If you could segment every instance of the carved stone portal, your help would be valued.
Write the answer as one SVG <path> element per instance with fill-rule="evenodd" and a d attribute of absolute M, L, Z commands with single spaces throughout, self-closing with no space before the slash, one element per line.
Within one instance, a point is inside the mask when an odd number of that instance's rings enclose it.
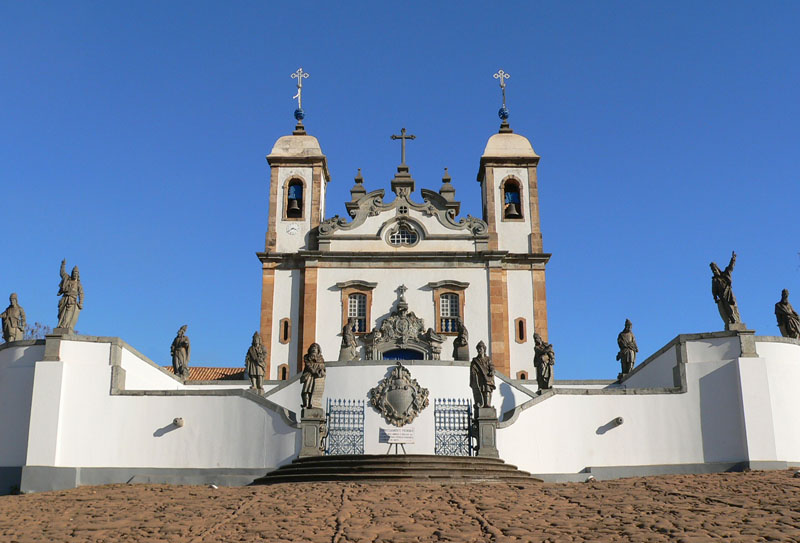
<path fill-rule="evenodd" d="M 426 359 L 440 360 L 441 348 L 445 338 L 431 328 L 425 329 L 424 321 L 408 310 L 408 304 L 403 296 L 407 288 L 402 285 L 398 289 L 398 300 L 395 309 L 382 321 L 380 325 L 364 336 L 366 360 L 382 360 L 385 352 L 398 349 L 415 351 L 419 353 L 419 359 Z"/>
<path fill-rule="evenodd" d="M 412 422 L 429 404 L 428 389 L 422 387 L 411 376 L 411 372 L 398 361 L 390 374 L 369 391 L 370 402 L 372 406 L 376 408 L 390 424 L 400 427 Z"/>

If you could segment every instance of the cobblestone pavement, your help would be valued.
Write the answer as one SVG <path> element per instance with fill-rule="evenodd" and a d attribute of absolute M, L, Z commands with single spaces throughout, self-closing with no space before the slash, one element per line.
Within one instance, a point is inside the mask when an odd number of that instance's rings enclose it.
<path fill-rule="evenodd" d="M 308 483 L 236 488 L 156 485 L 112 485 L 0 498 L 0 542 L 247 542 L 296 541 L 300 542 L 525 541 L 578 542 L 642 541 L 703 542 L 718 540 L 741 542 L 772 541 L 800 541 L 800 479 L 794 479 L 792 470 L 702 475 L 676 475 L 589 483 L 469 484 L 403 483 L 375 484 L 337 483 Z"/>

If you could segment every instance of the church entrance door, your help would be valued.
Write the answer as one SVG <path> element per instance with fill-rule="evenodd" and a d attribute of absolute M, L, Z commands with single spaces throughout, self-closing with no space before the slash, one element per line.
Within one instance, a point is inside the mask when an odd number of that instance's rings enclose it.
<path fill-rule="evenodd" d="M 410 349 L 399 348 L 385 351 L 382 355 L 383 360 L 423 360 L 425 357 L 423 353 Z"/>

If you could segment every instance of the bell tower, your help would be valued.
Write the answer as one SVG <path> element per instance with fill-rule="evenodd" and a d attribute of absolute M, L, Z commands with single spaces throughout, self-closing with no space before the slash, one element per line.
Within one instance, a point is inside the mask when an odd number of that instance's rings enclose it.
<path fill-rule="evenodd" d="M 521 363 L 531 358 L 533 332 L 538 333 L 547 340 L 547 315 L 545 281 L 545 267 L 550 255 L 544 253 L 540 223 L 537 170 L 540 157 L 536 154 L 527 138 L 513 132 L 508 122 L 509 112 L 505 103 L 505 81 L 509 76 L 501 70 L 494 77 L 499 80 L 503 95 L 503 104 L 498 113 L 501 123 L 499 131 L 490 137 L 481 158 L 477 179 L 481 186 L 483 219 L 488 225 L 489 241 L 488 250 L 497 254 L 497 262 L 489 266 L 489 284 L 491 344 L 491 355 L 498 369 L 512 376 Z M 523 304 L 522 299 L 532 299 Z"/>
<path fill-rule="evenodd" d="M 316 229 L 324 218 L 326 190 L 330 177 L 326 158 L 317 139 L 307 133 L 303 124 L 305 114 L 302 108 L 302 81 L 309 76 L 300 68 L 291 77 L 297 80 L 297 94 L 298 106 L 293 115 L 297 122 L 293 133 L 279 138 L 266 158 L 270 169 L 268 226 L 264 252 L 257 254 L 262 263 L 262 289 L 260 333 L 268 352 L 267 379 L 289 377 L 301 369 L 302 352 L 315 338 L 316 288 L 317 269 L 313 263 L 300 260 L 297 265 L 278 267 L 285 257 L 300 251 L 317 249 Z M 298 361 L 295 367 L 278 368 L 270 362 L 274 359 L 285 362 L 294 359 Z"/>

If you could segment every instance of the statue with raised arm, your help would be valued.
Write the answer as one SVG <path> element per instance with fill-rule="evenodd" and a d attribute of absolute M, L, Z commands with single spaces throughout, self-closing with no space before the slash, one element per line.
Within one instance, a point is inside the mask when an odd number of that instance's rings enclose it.
<path fill-rule="evenodd" d="M 358 345 L 354 330 L 356 323 L 354 318 L 350 317 L 342 330 L 342 339 L 338 361 L 348 362 L 358 359 Z"/>
<path fill-rule="evenodd" d="M 709 264 L 713 274 L 712 279 L 712 292 L 714 300 L 717 304 L 720 315 L 727 330 L 730 324 L 742 323 L 735 297 L 732 290 L 732 272 L 734 268 L 737 254 L 733 252 L 728 265 L 723 272 L 714 261 Z"/>
<path fill-rule="evenodd" d="M 788 289 L 782 289 L 782 299 L 775 305 L 775 313 L 777 320 L 777 324 L 783 337 L 787 337 L 791 338 L 800 339 L 800 317 L 794 309 L 789 301 L 789 293 Z"/>
<path fill-rule="evenodd" d="M 267 352 L 264 346 L 259 333 L 255 332 L 252 339 L 252 343 L 246 354 L 245 361 L 245 365 L 251 384 L 251 389 L 264 393 L 263 380 L 266 370 L 266 360 Z"/>
<path fill-rule="evenodd" d="M 58 321 L 57 328 L 73 331 L 77 322 L 79 314 L 82 309 L 85 300 L 84 293 L 80 280 L 78 267 L 76 265 L 72 270 L 71 276 L 65 272 L 66 264 L 65 258 L 61 263 L 60 271 L 61 281 L 58 294 L 61 298 L 58 305 Z"/>
<path fill-rule="evenodd" d="M 534 337 L 534 364 L 536 371 L 537 382 L 540 391 L 553 388 L 554 381 L 553 368 L 555 361 L 554 349 L 550 343 L 545 343 L 539 334 L 535 332 Z"/>
<path fill-rule="evenodd" d="M 473 394 L 474 402 L 477 407 L 485 408 L 492 407 L 491 402 L 492 391 L 496 388 L 495 381 L 495 369 L 490 357 L 486 353 L 486 344 L 481 340 L 476 346 L 477 356 L 472 359 L 470 367 L 470 384 Z"/>
<path fill-rule="evenodd" d="M 185 334 L 188 325 L 183 325 L 179 330 L 171 345 L 170 353 L 171 352 L 174 374 L 186 380 L 189 376 L 190 342 L 189 338 Z"/>
<path fill-rule="evenodd" d="M 307 353 L 303 356 L 304 365 L 300 380 L 302 384 L 301 399 L 303 408 L 322 408 L 322 397 L 326 372 L 325 363 L 320 347 L 317 343 L 312 343 L 309 347 Z"/>
<path fill-rule="evenodd" d="M 636 343 L 635 337 L 632 331 L 632 322 L 628 319 L 626 319 L 623 331 L 619 333 L 617 340 L 619 348 L 620 349 L 615 359 L 621 362 L 622 369 L 619 378 L 622 378 L 632 371 L 635 363 L 636 354 L 638 351 L 638 347 Z"/>
<path fill-rule="evenodd" d="M 464 361 L 469 360 L 469 349 L 468 344 L 469 338 L 468 331 L 462 319 L 458 318 L 456 326 L 458 335 L 453 342 L 453 360 Z"/>
<path fill-rule="evenodd" d="M 3 313 L 0 314 L 0 319 L 2 319 L 2 332 L 4 341 L 9 342 L 23 340 L 26 326 L 26 316 L 24 310 L 18 303 L 17 294 L 12 292 L 9 299 L 10 304 Z"/>

